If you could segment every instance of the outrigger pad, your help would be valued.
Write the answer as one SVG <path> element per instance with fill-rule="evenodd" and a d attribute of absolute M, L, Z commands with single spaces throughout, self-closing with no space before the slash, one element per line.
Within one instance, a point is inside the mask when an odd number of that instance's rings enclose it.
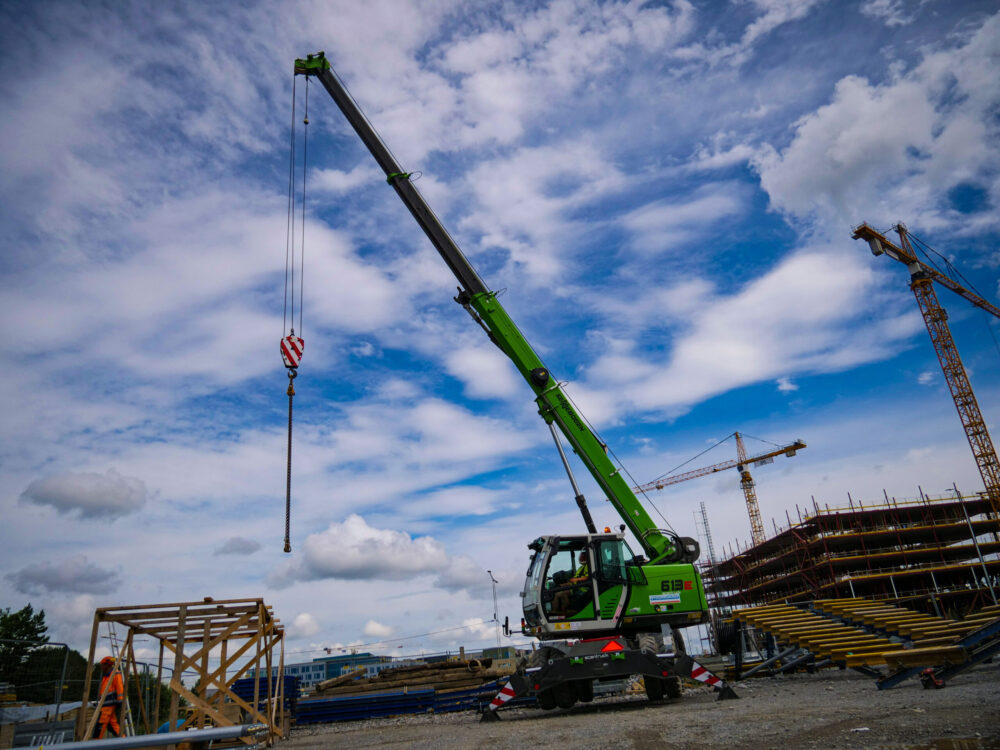
<path fill-rule="evenodd" d="M 739 697 L 733 689 L 728 685 L 724 685 L 719 691 L 719 695 L 717 700 L 739 699 Z"/>
<path fill-rule="evenodd" d="M 500 721 L 501 718 L 496 710 L 493 710 L 487 707 L 483 712 L 481 717 L 480 722 L 493 722 Z"/>

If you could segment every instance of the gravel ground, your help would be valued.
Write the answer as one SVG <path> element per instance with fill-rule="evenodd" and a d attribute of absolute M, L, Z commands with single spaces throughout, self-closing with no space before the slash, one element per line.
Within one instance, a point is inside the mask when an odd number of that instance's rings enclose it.
<path fill-rule="evenodd" d="M 289 739 L 279 744 L 279 750 L 315 750 L 346 747 L 355 749 L 391 747 L 443 750 L 474 748 L 530 750 L 534 748 L 664 750 L 715 748 L 722 750 L 776 750 L 862 748 L 927 748 L 955 750 L 970 748 L 1000 748 L 1000 663 L 982 665 L 957 676 L 942 690 L 924 690 L 915 678 L 887 691 L 878 691 L 873 680 L 853 671 L 826 670 L 821 673 L 754 679 L 735 685 L 740 700 L 718 701 L 708 688 L 688 688 L 680 699 L 653 706 L 637 696 L 605 698 L 567 710 L 502 709 L 500 722 L 482 723 L 474 713 L 433 714 L 294 728 Z"/>

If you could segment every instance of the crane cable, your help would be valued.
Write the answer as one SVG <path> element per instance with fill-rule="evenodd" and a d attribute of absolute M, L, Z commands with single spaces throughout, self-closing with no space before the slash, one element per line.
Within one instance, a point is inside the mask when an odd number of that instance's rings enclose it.
<path fill-rule="evenodd" d="M 292 442 L 294 383 L 304 348 L 304 341 L 301 337 L 303 326 L 302 322 L 305 236 L 305 222 L 308 126 L 308 77 L 305 91 L 302 175 L 302 205 L 300 241 L 298 310 L 299 314 L 299 336 L 295 332 L 295 215 L 295 159 L 296 77 L 293 78 L 292 115 L 290 142 L 288 198 L 286 236 L 286 258 L 282 338 L 280 344 L 282 359 L 287 372 L 288 420 L 284 552 L 291 553 L 290 533 Z M 288 335 L 284 335 L 285 327 L 290 323 Z"/>

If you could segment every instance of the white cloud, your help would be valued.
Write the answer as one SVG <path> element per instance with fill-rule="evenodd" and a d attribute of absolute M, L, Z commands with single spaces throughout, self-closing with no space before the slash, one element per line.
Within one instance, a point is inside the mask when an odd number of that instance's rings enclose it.
<path fill-rule="evenodd" d="M 734 66 L 739 66 L 749 60 L 757 44 L 772 31 L 780 26 L 805 18 L 814 7 L 823 0 L 749 0 L 761 12 L 744 30 L 739 42 L 719 44 L 706 44 L 700 40 L 676 51 L 676 56 L 683 60 L 702 60 L 712 65 L 728 64 Z"/>
<path fill-rule="evenodd" d="M 110 594 L 121 586 L 122 580 L 120 573 L 114 570 L 105 569 L 92 562 L 84 555 L 78 555 L 55 563 L 45 562 L 29 565 L 6 576 L 18 591 L 25 594 L 60 593 L 89 594 Z"/>
<path fill-rule="evenodd" d="M 939 373 L 932 371 L 924 371 L 919 374 L 917 378 L 918 383 L 925 386 L 934 384 L 938 379 Z"/>
<path fill-rule="evenodd" d="M 706 298 L 701 306 L 691 311 L 683 330 L 676 335 L 666 361 L 658 362 L 647 354 L 638 355 L 631 340 L 620 341 L 588 368 L 582 395 L 574 396 L 585 405 L 588 416 L 598 422 L 608 414 L 663 410 L 675 417 L 690 405 L 727 390 L 768 379 L 789 378 L 796 374 L 834 372 L 892 356 L 920 327 L 920 318 L 907 306 L 898 312 L 887 306 L 870 268 L 836 248 L 819 247 L 794 254 L 729 297 Z M 852 330 L 856 320 L 876 309 L 880 312 L 859 330 Z M 586 392 L 599 384 L 604 396 Z"/>
<path fill-rule="evenodd" d="M 680 201 L 660 200 L 633 210 L 622 217 L 623 226 L 633 235 L 631 246 L 634 251 L 642 255 L 652 255 L 677 248 L 688 249 L 695 240 L 703 234 L 707 225 L 739 214 L 744 208 L 743 191 L 737 184 L 710 184 L 699 187 L 692 196 Z"/>
<path fill-rule="evenodd" d="M 294 617 L 292 621 L 287 627 L 287 633 L 290 638 L 308 638 L 313 636 L 320 632 L 320 625 L 318 620 L 313 614 L 306 612 L 301 612 Z"/>
<path fill-rule="evenodd" d="M 236 536 L 228 539 L 213 552 L 214 556 L 225 555 L 250 555 L 262 548 L 259 542 L 242 537 Z"/>
<path fill-rule="evenodd" d="M 311 535 L 305 540 L 300 557 L 283 567 L 273 577 L 275 583 L 298 580 L 315 580 L 329 578 L 364 580 L 379 579 L 402 580 L 441 570 L 447 565 L 448 557 L 442 544 L 431 537 L 412 537 L 407 533 L 390 529 L 381 529 L 370 527 L 360 515 L 352 514 L 342 523 L 331 523 L 325 531 Z"/>
<path fill-rule="evenodd" d="M 494 346 L 471 345 L 456 348 L 445 355 L 445 365 L 448 372 L 463 382 L 466 395 L 472 398 L 508 398 L 519 393 L 524 386 L 518 374 L 507 357 Z"/>
<path fill-rule="evenodd" d="M 785 376 L 776 380 L 777 387 L 780 392 L 793 392 L 798 390 L 798 386 Z"/>
<path fill-rule="evenodd" d="M 1000 32 L 1000 14 L 988 19 L 964 46 L 928 53 L 917 67 L 883 84 L 874 84 L 856 74 L 840 79 L 830 102 L 795 122 L 793 141 L 782 151 L 765 145 L 755 160 L 763 188 L 768 192 L 773 207 L 797 218 L 815 217 L 842 232 L 863 218 L 882 226 L 904 217 L 919 217 L 921 227 L 930 230 L 948 221 L 950 208 L 944 201 L 949 189 L 968 181 L 988 189 L 992 205 L 1000 198 L 989 175 L 999 163 L 991 126 L 994 109 L 1000 104 L 1000 80 L 985 74 L 995 63 L 995 40 Z M 998 223 L 995 212 L 986 210 L 975 216 L 963 216 L 960 229 L 995 227 Z"/>
<path fill-rule="evenodd" d="M 137 511 L 145 505 L 147 498 L 146 484 L 136 477 L 124 476 L 110 468 L 105 474 L 89 473 L 68 473 L 37 479 L 31 482 L 20 496 L 22 500 L 36 504 L 52 506 L 59 514 L 75 514 L 84 519 L 115 519 Z"/>
<path fill-rule="evenodd" d="M 308 172 L 308 189 L 321 192 L 340 193 L 346 192 L 367 184 L 376 183 L 385 179 L 371 160 L 363 162 L 348 172 L 335 169 L 318 169 Z"/>
<path fill-rule="evenodd" d="M 394 634 L 395 630 L 393 627 L 380 623 L 374 620 L 368 620 L 362 628 L 363 635 L 367 637 L 382 638 L 386 638 Z"/>
<path fill-rule="evenodd" d="M 462 223 L 463 227 L 481 232 L 480 247 L 501 249 L 535 281 L 551 279 L 562 269 L 562 254 L 574 244 L 570 240 L 587 229 L 585 225 L 569 220 L 568 213 L 619 189 L 625 184 L 624 175 L 595 144 L 583 141 L 572 141 L 556 145 L 520 148 L 505 156 L 482 162 L 468 174 L 467 188 L 476 198 L 477 206 Z"/>
<path fill-rule="evenodd" d="M 862 14 L 881 21 L 889 28 L 907 25 L 913 22 L 914 18 L 913 13 L 906 13 L 906 0 L 868 0 L 861 5 Z"/>

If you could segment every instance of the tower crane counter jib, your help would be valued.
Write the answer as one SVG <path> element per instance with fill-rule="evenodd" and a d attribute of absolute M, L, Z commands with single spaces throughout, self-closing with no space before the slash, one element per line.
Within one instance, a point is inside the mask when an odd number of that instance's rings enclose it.
<path fill-rule="evenodd" d="M 461 285 L 455 299 L 510 360 L 533 391 L 538 411 L 560 444 L 556 430 L 565 438 L 641 546 L 645 557 L 637 556 L 629 549 L 623 533 L 596 533 L 580 492 L 576 495 L 588 527 L 588 534 L 540 536 L 528 546 L 533 553 L 522 597 L 524 632 L 553 644 L 545 648 L 547 666 L 530 680 L 523 674 L 513 693 L 535 692 L 547 707 L 592 699 L 592 679 L 619 674 L 649 673 L 650 697 L 663 697 L 666 681 L 677 664 L 656 661 L 665 651 L 661 634 L 663 626 L 677 628 L 707 621 L 707 605 L 701 579 L 693 564 L 699 553 L 697 542 L 658 528 L 606 453 L 605 447 L 570 401 L 561 384 L 553 376 L 423 198 L 344 87 L 322 52 L 295 61 L 294 74 L 316 77 L 325 88 L 385 174 L 388 181 Z M 571 637 L 588 639 L 587 653 L 559 649 L 554 641 Z M 690 676 L 691 666 L 681 661 L 683 676 Z"/>

